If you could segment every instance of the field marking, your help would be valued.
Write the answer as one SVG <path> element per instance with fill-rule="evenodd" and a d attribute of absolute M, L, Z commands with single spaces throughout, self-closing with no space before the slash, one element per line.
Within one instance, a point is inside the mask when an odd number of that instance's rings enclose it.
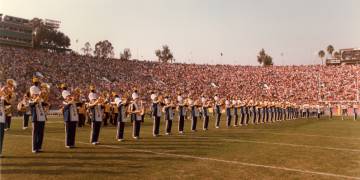
<path fill-rule="evenodd" d="M 220 139 L 223 140 L 233 142 L 241 142 L 248 143 L 265 144 L 276 145 L 285 146 L 298 147 L 313 148 L 324 149 L 328 150 L 345 151 L 356 152 L 360 152 L 360 149 L 353 149 L 345 148 L 327 147 L 320 146 L 306 145 L 300 144 L 282 143 L 273 142 L 261 141 L 248 140 L 230 139 Z"/>
<path fill-rule="evenodd" d="M 266 134 L 281 135 L 298 136 L 316 137 L 328 138 L 341 139 L 358 140 L 360 140 L 360 138 L 351 137 L 337 136 L 320 135 L 312 134 L 294 133 L 285 133 L 267 132 L 240 132 L 243 133 L 259 133 Z M 274 128 L 264 129 L 260 129 L 254 128 L 256 129 L 251 129 L 241 128 L 240 126 L 239 130 L 244 131 L 276 131 L 280 129 Z M 58 124 L 65 123 L 61 120 L 50 120 L 52 121 L 48 121 L 45 123 L 54 124 Z M 313 119 L 297 119 L 300 120 L 307 120 L 305 121 L 311 120 L 315 120 Z M 289 122 L 289 121 L 283 121 L 285 122 Z M 315 119 L 316 121 L 318 120 L 316 119 Z"/>
<path fill-rule="evenodd" d="M 298 136 L 316 137 L 328 138 L 339 139 L 341 139 L 356 140 L 360 140 L 360 138 L 351 137 L 335 136 L 320 135 L 312 134 L 295 133 L 278 133 L 274 132 L 276 133 L 270 132 L 240 132 L 243 133 L 257 133 L 266 134 L 281 135 Z M 261 131 L 264 129 L 256 129 L 257 130 Z M 242 129 L 245 130 L 251 130 L 249 129 Z M 252 130 L 256 130 L 254 129 L 252 129 Z M 266 131 L 265 128 L 264 130 Z"/>
<path fill-rule="evenodd" d="M 250 143 L 262 144 L 277 145 L 283 146 L 298 147 L 311 148 L 315 148 L 329 150 L 343 151 L 354 152 L 360 152 L 360 149 L 339 148 L 335 147 L 319 146 L 310 145 L 298 144 L 285 143 L 277 142 L 260 141 L 252 140 L 245 140 L 237 139 L 221 138 L 217 138 L 217 140 L 222 140 L 231 142 Z M 193 137 L 196 139 L 209 139 L 209 137 Z"/>
<path fill-rule="evenodd" d="M 360 177 L 352 176 L 323 172 L 314 171 L 298 169 L 284 167 L 278 166 L 266 165 L 236 161 L 226 160 L 207 157 L 194 156 L 192 155 L 176 154 L 161 152 L 157 152 L 149 150 L 135 149 L 118 146 L 110 145 L 106 145 L 100 144 L 96 146 L 105 147 L 116 149 L 124 149 L 136 152 L 141 152 L 159 155 L 163 155 L 182 158 L 195 159 L 207 161 L 212 161 L 225 163 L 232 164 L 236 164 L 244 166 L 253 167 L 258 167 L 271 169 L 287 171 L 301 173 L 306 174 L 310 174 L 324 176 L 340 178 L 351 179 L 355 179 L 360 180 Z M 46 138 L 46 139 L 54 141 L 63 142 L 65 141 L 60 139 L 54 138 Z M 84 142 L 80 141 L 77 141 L 77 143 L 86 145 L 91 146 L 93 146 L 89 143 Z M 32 136 L 25 135 L 21 135 L 9 134 L 11 136 L 30 137 Z"/>

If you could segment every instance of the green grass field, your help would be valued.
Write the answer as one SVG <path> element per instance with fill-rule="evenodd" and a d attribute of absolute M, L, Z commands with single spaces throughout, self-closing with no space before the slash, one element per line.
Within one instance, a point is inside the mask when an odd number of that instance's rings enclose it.
<path fill-rule="evenodd" d="M 77 148 L 67 150 L 64 146 L 64 128 L 61 118 L 50 118 L 46 125 L 44 152 L 37 154 L 31 153 L 31 129 L 21 130 L 22 121 L 16 117 L 13 121 L 11 130 L 6 132 L 3 153 L 5 157 L 1 159 L 1 180 L 28 179 L 44 179 L 48 180 L 57 179 L 194 179 L 333 179 L 360 179 L 360 122 L 349 119 L 344 120 L 323 118 L 319 119 L 302 119 L 254 126 L 225 128 L 223 119 L 222 129 L 214 129 L 212 118 L 210 130 L 204 133 L 201 129 L 195 133 L 186 132 L 184 136 L 177 135 L 177 121 L 173 127 L 173 136 L 152 137 L 152 124 L 148 118 L 141 128 L 141 140 L 134 140 L 130 137 L 132 129 L 129 124 L 126 130 L 126 141 L 122 142 L 115 141 L 116 127 L 102 127 L 100 134 L 100 145 L 94 146 L 89 143 L 90 127 L 78 128 L 77 135 Z M 186 130 L 190 129 L 190 121 L 186 121 Z M 164 121 L 161 125 L 162 135 L 164 128 Z"/>

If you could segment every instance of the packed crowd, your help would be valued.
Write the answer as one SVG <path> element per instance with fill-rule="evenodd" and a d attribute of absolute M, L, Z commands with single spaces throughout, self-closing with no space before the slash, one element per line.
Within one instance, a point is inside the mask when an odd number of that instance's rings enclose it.
<path fill-rule="evenodd" d="M 154 90 L 168 94 L 175 98 L 177 92 L 199 98 L 202 93 L 213 95 L 217 93 L 222 96 L 238 96 L 243 99 L 252 99 L 262 101 L 288 101 L 302 104 L 306 103 L 311 104 L 316 103 L 320 100 L 327 101 L 357 101 L 357 84 L 359 67 L 350 65 L 342 66 L 322 66 L 318 65 L 261 67 L 255 66 L 213 65 L 184 64 L 174 63 L 175 64 L 133 60 L 123 61 L 116 59 L 102 59 L 65 53 L 58 53 L 29 49 L 0 46 L 0 83 L 9 78 L 15 79 L 18 85 L 17 89 L 18 99 L 22 99 L 22 93 L 26 92 L 31 85 L 31 77 L 38 76 L 44 82 L 51 84 L 51 91 L 49 99 L 53 109 L 59 108 L 61 103 L 61 90 L 57 88 L 59 84 L 65 83 L 72 89 L 78 87 L 82 89 L 85 96 L 89 93 L 88 89 L 89 85 L 95 85 L 100 91 L 116 92 L 127 96 L 135 87 L 146 101 L 150 101 L 149 92 Z"/>

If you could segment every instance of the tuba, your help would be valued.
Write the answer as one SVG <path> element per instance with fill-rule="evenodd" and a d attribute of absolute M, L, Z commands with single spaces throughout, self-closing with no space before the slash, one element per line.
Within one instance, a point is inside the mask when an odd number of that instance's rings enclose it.
<path fill-rule="evenodd" d="M 73 101 L 80 102 L 81 98 L 80 100 L 81 94 L 82 92 L 80 88 L 75 88 L 72 92 L 72 97 Z"/>
<path fill-rule="evenodd" d="M 16 84 L 15 80 L 11 79 L 9 79 L 6 81 L 6 85 L 0 90 L 0 96 L 4 98 L 6 101 L 10 102 L 15 96 L 15 90 Z"/>
<path fill-rule="evenodd" d="M 5 101 L 6 101 L 10 104 L 11 102 L 15 97 L 15 90 L 16 84 L 15 80 L 11 79 L 9 79 L 6 81 L 6 85 L 0 90 L 0 97 L 3 97 Z M 11 105 L 8 105 L 6 106 L 5 107 L 5 114 L 11 114 L 12 112 L 12 110 Z"/>
<path fill-rule="evenodd" d="M 10 101 L 15 97 L 14 89 L 7 86 L 3 87 L 0 91 L 0 96 L 4 98 L 5 100 L 9 102 Z"/>

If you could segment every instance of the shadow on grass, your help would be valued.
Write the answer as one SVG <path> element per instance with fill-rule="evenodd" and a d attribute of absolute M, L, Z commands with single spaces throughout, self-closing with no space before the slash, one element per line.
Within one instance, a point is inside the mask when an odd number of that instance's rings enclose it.
<path fill-rule="evenodd" d="M 41 156 L 37 157 L 36 156 L 6 157 L 12 159 L 26 160 L 27 162 L 22 161 L 20 162 L 2 163 L 3 169 L 0 171 L 2 175 L 15 175 L 19 174 L 36 175 L 60 175 L 83 174 L 95 174 L 118 175 L 124 174 L 126 175 L 139 173 L 139 169 L 150 169 L 157 164 L 166 164 L 172 161 L 176 161 L 180 163 L 180 161 L 186 161 L 186 159 L 180 159 L 175 157 L 161 156 L 140 156 L 143 155 L 139 152 L 137 156 L 125 154 L 116 156 L 96 157 L 92 156 L 72 157 Z M 34 160 L 45 161 L 52 161 L 50 162 L 30 162 Z"/>
<path fill-rule="evenodd" d="M 139 171 L 134 170 L 130 170 L 119 172 L 119 171 L 99 170 L 92 170 L 94 169 L 88 170 L 81 170 L 75 169 L 73 170 L 69 169 L 63 170 L 65 169 L 53 170 L 35 170 L 23 169 L 25 170 L 17 169 L 14 169 L 10 170 L 2 170 L 1 173 L 3 175 L 18 174 L 37 175 L 60 175 L 58 176 L 77 174 L 81 175 L 88 174 L 105 174 L 108 176 L 117 176 L 123 174 L 129 175 L 130 174 L 135 174 Z"/>
<path fill-rule="evenodd" d="M 49 160 L 54 160 L 55 162 L 58 160 L 71 160 L 75 161 L 77 160 L 96 161 L 100 161 L 98 162 L 109 160 L 133 161 L 138 162 L 157 160 L 179 160 L 175 157 L 161 156 L 155 154 L 150 156 L 145 152 L 125 152 L 117 153 L 111 152 L 111 155 L 104 156 L 104 154 L 109 154 L 110 152 L 86 152 L 79 155 L 76 153 L 67 153 L 67 156 L 63 156 L 62 154 L 47 154 L 27 156 L 6 156 L 6 159 L 3 160 L 1 164 L 3 168 L 4 167 L 20 164 L 25 164 L 30 163 L 27 165 L 34 164 L 40 164 L 43 162 L 25 162 L 27 161 L 38 160 L 46 161 Z M 6 161 L 11 159 L 11 161 L 20 160 L 24 159 L 25 161 L 15 163 L 7 163 Z M 178 151 L 177 154 L 185 152 L 183 151 Z M 53 162 L 45 162 L 51 164 Z"/>

